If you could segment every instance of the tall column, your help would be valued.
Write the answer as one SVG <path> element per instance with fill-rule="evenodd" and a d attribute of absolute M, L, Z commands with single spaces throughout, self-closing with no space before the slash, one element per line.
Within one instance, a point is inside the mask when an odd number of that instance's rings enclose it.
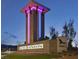
<path fill-rule="evenodd" d="M 37 10 L 33 10 L 33 19 L 32 17 L 33 23 L 33 34 L 34 38 L 33 39 L 35 43 L 38 39 L 38 11 Z"/>
<path fill-rule="evenodd" d="M 38 39 L 39 32 L 38 23 L 39 23 L 38 18 L 38 11 L 34 9 L 29 9 L 28 11 L 27 9 L 26 18 L 26 23 L 27 21 L 26 26 L 26 38 L 27 36 L 26 41 L 26 45 L 30 44 L 37 41 Z"/>
<path fill-rule="evenodd" d="M 34 37 L 33 33 L 34 29 L 33 27 L 34 21 L 33 23 L 34 20 L 33 19 L 34 15 L 33 17 L 33 11 L 31 9 L 30 21 L 30 43 L 33 43 Z"/>
<path fill-rule="evenodd" d="M 27 30 L 28 27 L 28 23 L 27 25 L 28 21 L 27 23 L 28 19 L 28 17 L 26 13 L 26 45 L 28 45 L 28 33 L 27 35 L 28 29 Z"/>
<path fill-rule="evenodd" d="M 44 33 L 45 35 L 44 28 L 44 13 L 42 11 L 41 16 L 41 38 L 44 38 Z"/>
<path fill-rule="evenodd" d="M 30 25 L 31 23 L 30 28 L 30 32 L 31 32 L 30 36 L 31 40 L 30 38 L 31 43 L 36 42 L 38 38 L 38 12 L 35 10 L 31 10 L 31 17 L 30 18 L 31 22 Z"/>
<path fill-rule="evenodd" d="M 26 45 L 30 44 L 30 11 L 29 9 L 26 13 Z"/>

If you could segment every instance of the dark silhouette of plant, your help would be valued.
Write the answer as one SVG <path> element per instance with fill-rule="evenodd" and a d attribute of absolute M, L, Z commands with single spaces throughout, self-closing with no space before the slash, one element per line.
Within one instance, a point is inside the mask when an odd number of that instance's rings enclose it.
<path fill-rule="evenodd" d="M 47 36 L 45 36 L 45 40 L 48 40 L 50 38 Z"/>
<path fill-rule="evenodd" d="M 68 40 L 69 36 L 68 35 L 69 31 L 67 23 L 65 23 L 65 25 L 63 27 L 64 31 L 61 33 L 63 33 L 63 37 L 64 35 Z"/>
<path fill-rule="evenodd" d="M 56 39 L 58 37 L 58 33 L 53 26 L 51 27 L 50 28 L 50 35 L 52 39 Z"/>
<path fill-rule="evenodd" d="M 49 37 L 47 36 L 43 37 L 45 38 L 40 37 L 38 41 L 47 40 L 49 40 Z"/>
<path fill-rule="evenodd" d="M 72 51 L 72 43 L 75 37 L 76 33 L 74 30 L 74 26 L 73 28 L 74 21 L 73 20 L 69 20 L 71 21 L 67 24 L 66 22 L 63 28 L 64 29 L 63 32 L 63 36 L 65 36 L 69 42 L 68 43 L 68 50 L 69 52 Z"/>
<path fill-rule="evenodd" d="M 46 40 L 44 38 L 40 37 L 39 40 L 39 41 Z"/>

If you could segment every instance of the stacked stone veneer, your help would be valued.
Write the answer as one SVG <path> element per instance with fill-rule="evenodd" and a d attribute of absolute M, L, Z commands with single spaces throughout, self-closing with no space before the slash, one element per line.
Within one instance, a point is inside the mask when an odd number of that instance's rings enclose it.
<path fill-rule="evenodd" d="M 49 54 L 58 52 L 67 51 L 67 44 L 62 45 L 65 47 L 60 47 L 59 40 L 58 38 L 57 39 L 49 40 L 45 40 L 32 43 L 31 45 L 39 44 L 43 44 L 43 48 L 41 49 L 33 49 L 21 50 L 17 50 L 17 53 L 24 54 Z M 59 37 L 61 39 L 65 42 L 66 42 L 66 39 L 61 37 Z M 19 47 L 19 46 L 18 45 L 18 47 Z"/>

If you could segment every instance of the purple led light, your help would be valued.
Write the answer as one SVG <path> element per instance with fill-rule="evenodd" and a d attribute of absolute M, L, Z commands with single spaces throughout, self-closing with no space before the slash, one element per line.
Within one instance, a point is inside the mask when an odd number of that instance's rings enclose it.
<path fill-rule="evenodd" d="M 32 7 L 31 10 L 36 10 L 36 7 Z"/>
<path fill-rule="evenodd" d="M 28 15 L 28 44 L 30 44 L 30 13 L 28 12 L 27 11 Z"/>
<path fill-rule="evenodd" d="M 27 10 L 27 13 L 31 12 L 29 11 L 31 10 Z"/>
<path fill-rule="evenodd" d="M 42 10 L 40 9 L 37 10 L 40 12 L 42 12 Z"/>
<path fill-rule="evenodd" d="M 31 10 L 36 10 L 36 7 L 33 6 L 32 8 L 31 6 Z M 42 9 L 38 8 L 37 10 L 40 12 L 42 12 Z"/>

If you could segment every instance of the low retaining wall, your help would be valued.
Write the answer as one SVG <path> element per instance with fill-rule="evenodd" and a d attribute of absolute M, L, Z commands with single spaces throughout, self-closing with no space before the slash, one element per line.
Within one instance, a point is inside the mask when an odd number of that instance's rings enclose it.
<path fill-rule="evenodd" d="M 43 44 L 43 48 L 39 49 L 32 49 L 20 50 L 18 48 L 17 52 L 17 53 L 22 54 L 49 54 L 50 53 L 49 48 L 49 40 L 43 40 L 45 41 L 41 41 L 33 43 L 30 45 L 42 44 Z M 19 48 L 20 47 L 22 46 L 17 47 Z"/>
<path fill-rule="evenodd" d="M 33 46 L 32 50 L 31 48 L 30 50 L 29 47 L 24 50 L 20 50 L 18 49 L 17 51 L 17 53 L 24 54 L 49 54 L 56 53 L 64 51 L 67 51 L 67 42 L 65 37 L 59 37 L 56 39 L 48 40 L 40 41 L 32 43 L 31 44 L 30 46 Z M 64 42 L 66 43 L 64 44 L 60 44 L 60 39 Z M 23 45 L 19 45 L 21 46 L 18 46 L 18 48 L 20 47 Z M 24 46 L 26 47 L 30 45 L 28 45 Z M 35 45 L 35 49 L 34 46 L 33 45 Z M 43 47 L 42 45 L 43 43 Z M 42 47 L 39 47 L 40 46 Z"/>

